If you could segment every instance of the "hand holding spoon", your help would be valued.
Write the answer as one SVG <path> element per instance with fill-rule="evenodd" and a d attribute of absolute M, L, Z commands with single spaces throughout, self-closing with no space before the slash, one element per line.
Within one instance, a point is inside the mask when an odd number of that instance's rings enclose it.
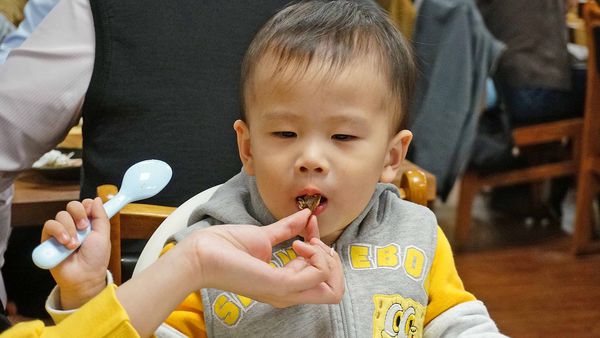
<path fill-rule="evenodd" d="M 168 164 L 159 160 L 145 160 L 132 165 L 125 173 L 119 192 L 111 199 L 104 204 L 104 208 L 109 218 L 113 217 L 117 213 L 128 203 L 148 198 L 154 196 L 164 188 L 170 180 L 172 176 L 172 170 Z M 53 268 L 59 264 L 71 254 L 75 249 L 71 250 L 62 245 L 54 238 L 50 238 L 39 245 L 33 250 L 32 259 L 37 266 L 43 269 L 49 269 Z M 83 230 L 77 230 L 77 240 L 82 243 L 91 231 L 91 224 Z"/>

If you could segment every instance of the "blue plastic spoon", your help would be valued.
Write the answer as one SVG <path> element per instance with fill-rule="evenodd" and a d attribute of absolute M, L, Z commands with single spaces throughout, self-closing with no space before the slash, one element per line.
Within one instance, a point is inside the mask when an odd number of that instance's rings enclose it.
<path fill-rule="evenodd" d="M 117 213 L 128 203 L 148 198 L 154 196 L 164 188 L 170 180 L 172 176 L 172 170 L 168 164 L 159 160 L 145 160 L 132 165 L 125 173 L 119 192 L 112 198 L 103 205 L 109 219 Z M 54 238 L 50 238 L 39 245 L 33 250 L 32 255 L 33 262 L 39 267 L 43 269 L 50 269 L 58 265 L 72 253 L 75 251 L 67 248 L 61 244 Z M 79 243 L 82 243 L 91 231 L 91 224 L 83 230 L 77 230 L 77 236 Z"/>

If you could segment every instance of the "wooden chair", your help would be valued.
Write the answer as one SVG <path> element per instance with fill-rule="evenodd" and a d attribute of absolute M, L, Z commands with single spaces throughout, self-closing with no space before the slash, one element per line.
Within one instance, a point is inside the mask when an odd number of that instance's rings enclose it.
<path fill-rule="evenodd" d="M 600 250 L 600 243 L 592 240 L 592 232 L 593 216 L 592 205 L 600 190 L 600 61 L 600 57 L 598 49 L 600 45 L 600 7 L 595 1 L 588 1 L 584 8 L 584 18 L 587 36 L 587 42 L 589 53 L 588 57 L 586 97 L 581 156 L 581 164 L 579 170 L 579 177 L 576 201 L 576 211 L 573 241 L 573 251 L 577 254 Z"/>
<path fill-rule="evenodd" d="M 219 186 L 215 186 L 196 195 L 177 208 L 134 203 L 129 204 L 111 219 L 111 254 L 109 264 L 109 269 L 113 275 L 116 284 L 120 284 L 122 280 L 121 267 L 121 239 L 149 239 L 140 256 L 134 270 L 134 276 L 157 259 L 167 238 L 176 232 L 185 228 L 189 217 L 195 208 L 209 199 Z M 427 206 L 427 179 L 425 174 L 418 170 L 408 170 L 403 173 L 399 182 L 400 197 L 415 203 Z M 97 188 L 97 192 L 104 202 L 117 193 L 117 188 L 112 185 L 102 185 Z"/>
<path fill-rule="evenodd" d="M 121 284 L 122 280 L 121 253 L 121 239 L 148 239 L 158 227 L 176 208 L 163 206 L 134 203 L 130 203 L 123 208 L 120 213 L 111 218 L 111 253 L 109 263 L 109 269 L 113 275 L 114 280 L 117 285 Z M 102 185 L 97 188 L 97 195 L 105 202 L 118 192 L 117 186 L 112 185 Z"/>
<path fill-rule="evenodd" d="M 468 169 L 463 176 L 460 185 L 460 190 L 455 222 L 454 243 L 454 249 L 458 250 L 462 249 L 468 240 L 472 220 L 471 216 L 473 200 L 479 191 L 484 187 L 493 187 L 513 185 L 528 182 L 538 182 L 557 177 L 577 174 L 579 164 L 583 123 L 582 117 L 515 128 L 512 133 L 515 147 L 523 148 L 560 141 L 570 140 L 571 148 L 571 157 L 558 162 L 539 163 L 523 168 L 484 175 L 480 174 L 474 170 Z"/>

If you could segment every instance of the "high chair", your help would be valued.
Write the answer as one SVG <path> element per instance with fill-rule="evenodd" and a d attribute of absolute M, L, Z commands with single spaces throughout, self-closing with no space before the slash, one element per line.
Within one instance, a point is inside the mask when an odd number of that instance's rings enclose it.
<path fill-rule="evenodd" d="M 600 45 L 600 6 L 594 1 L 588 1 L 584 6 L 584 19 L 586 28 L 588 51 L 586 99 L 581 156 L 581 164 L 579 170 L 579 178 L 576 201 L 576 212 L 573 239 L 573 251 L 577 254 L 600 250 L 600 242 L 592 240 L 593 208 L 593 202 L 600 192 L 600 82 L 599 78 L 600 64 L 600 54 L 598 49 Z"/>
<path fill-rule="evenodd" d="M 177 208 L 143 204 L 132 203 L 123 208 L 120 212 L 111 219 L 111 254 L 109 264 L 109 268 L 116 284 L 120 284 L 122 280 L 121 271 L 121 239 L 149 239 L 144 248 L 133 271 L 134 276 L 157 260 L 166 241 L 171 235 L 185 228 L 188 224 L 188 219 L 197 206 L 207 201 L 221 185 L 217 185 L 198 194 L 187 201 Z M 418 170 L 407 170 L 402 174 L 398 182 L 401 197 L 412 202 L 427 206 L 427 180 L 425 174 Z M 116 194 L 117 188 L 111 185 L 98 186 L 97 193 L 105 201 Z"/>

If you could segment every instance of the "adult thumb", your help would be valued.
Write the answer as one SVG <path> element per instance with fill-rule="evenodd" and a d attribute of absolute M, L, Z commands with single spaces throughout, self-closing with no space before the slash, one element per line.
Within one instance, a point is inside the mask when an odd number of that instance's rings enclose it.
<path fill-rule="evenodd" d="M 261 227 L 260 229 L 266 232 L 271 242 L 272 246 L 284 241 L 295 237 L 303 233 L 308 222 L 311 212 L 309 209 L 304 209 L 297 212 L 270 225 Z"/>

